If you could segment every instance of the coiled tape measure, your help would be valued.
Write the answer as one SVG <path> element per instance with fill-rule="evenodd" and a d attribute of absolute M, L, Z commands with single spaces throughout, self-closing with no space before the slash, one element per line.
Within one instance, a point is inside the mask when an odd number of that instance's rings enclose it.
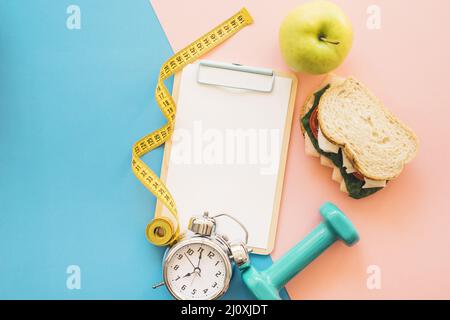
<path fill-rule="evenodd" d="M 162 65 L 155 92 L 155 97 L 158 105 L 161 111 L 167 120 L 167 123 L 162 127 L 140 139 L 133 145 L 132 154 L 132 169 L 135 175 L 147 189 L 155 195 L 169 210 L 171 217 L 157 216 L 147 225 L 146 232 L 147 239 L 155 245 L 160 246 L 169 245 L 175 242 L 180 235 L 180 229 L 178 215 L 176 205 L 174 200 L 166 186 L 159 178 L 144 162 L 141 158 L 150 151 L 160 146 L 169 140 L 174 130 L 174 125 L 176 110 L 176 105 L 171 95 L 165 85 L 164 81 L 217 46 L 222 43 L 243 28 L 253 22 L 252 18 L 246 9 L 242 8 L 240 11 L 171 57 Z"/>

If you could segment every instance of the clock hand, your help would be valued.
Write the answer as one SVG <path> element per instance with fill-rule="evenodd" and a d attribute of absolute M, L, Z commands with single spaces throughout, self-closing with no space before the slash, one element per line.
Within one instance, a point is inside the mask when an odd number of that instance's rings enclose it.
<path fill-rule="evenodd" d="M 183 276 L 183 278 L 191 276 L 193 273 L 196 273 L 194 272 L 191 272 L 187 273 L 187 274 Z"/>
<path fill-rule="evenodd" d="M 200 268 L 196 268 L 194 272 L 194 273 L 200 277 L 201 277 L 201 269 Z"/>
<path fill-rule="evenodd" d="M 186 253 L 185 254 L 185 255 L 189 262 L 192 266 L 195 270 L 195 266 L 194 265 Z"/>
<path fill-rule="evenodd" d="M 189 286 L 191 287 L 192 286 L 197 274 L 198 273 L 194 272 L 194 276 L 192 278 L 191 282 Z"/>
<path fill-rule="evenodd" d="M 202 249 L 203 243 L 200 248 L 201 248 L 199 255 L 199 257 L 198 261 L 197 266 L 194 270 L 195 272 L 199 271 L 198 272 L 197 274 L 201 277 L 201 269 L 199 268 L 202 257 L 202 254 L 204 250 Z"/>
<path fill-rule="evenodd" d="M 200 248 L 202 249 L 202 250 L 200 250 L 199 258 L 198 261 L 197 268 L 199 268 L 201 259 L 202 257 L 202 252 L 203 252 L 202 246 L 202 244 Z"/>

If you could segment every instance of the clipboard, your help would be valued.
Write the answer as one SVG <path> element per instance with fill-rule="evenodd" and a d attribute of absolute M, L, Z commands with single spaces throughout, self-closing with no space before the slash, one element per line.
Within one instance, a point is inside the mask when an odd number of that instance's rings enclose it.
<path fill-rule="evenodd" d="M 202 60 L 187 66 L 175 76 L 172 95 L 177 105 L 177 112 L 173 138 L 165 144 L 161 175 L 177 204 L 181 231 L 186 231 L 190 217 L 202 214 L 206 211 L 213 215 L 221 213 L 228 213 L 244 224 L 249 233 L 248 246 L 257 254 L 270 254 L 274 247 L 284 176 L 289 141 L 297 87 L 297 78 L 292 74 L 277 72 L 267 68 L 258 68 L 206 60 Z M 232 222 L 221 220 L 218 224 L 218 232 L 227 235 L 231 240 L 243 238 L 241 229 Z M 168 211 L 159 200 L 156 207 L 155 215 L 171 217 Z"/>

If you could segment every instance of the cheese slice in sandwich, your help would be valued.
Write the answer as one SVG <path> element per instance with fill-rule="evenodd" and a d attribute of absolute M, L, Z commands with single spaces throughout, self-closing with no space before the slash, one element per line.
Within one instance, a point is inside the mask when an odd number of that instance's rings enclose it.
<path fill-rule="evenodd" d="M 317 92 L 307 101 L 302 119 L 302 128 L 305 133 L 305 142 L 310 150 L 314 147 L 316 151 L 315 156 L 320 155 L 321 164 L 333 167 L 332 179 L 340 183 L 340 190 L 348 192 L 351 197 L 359 199 L 375 193 L 385 187 L 388 181 L 393 179 L 400 174 L 405 164 L 412 160 L 418 151 L 418 142 L 414 133 L 392 115 L 372 93 L 359 82 L 353 78 L 345 79 L 334 76 L 328 79 L 329 84 Z"/>
<path fill-rule="evenodd" d="M 335 153 L 337 154 L 339 151 L 340 147 L 337 145 L 329 141 L 322 133 L 319 127 L 318 130 L 318 142 L 320 149 L 326 152 Z"/>

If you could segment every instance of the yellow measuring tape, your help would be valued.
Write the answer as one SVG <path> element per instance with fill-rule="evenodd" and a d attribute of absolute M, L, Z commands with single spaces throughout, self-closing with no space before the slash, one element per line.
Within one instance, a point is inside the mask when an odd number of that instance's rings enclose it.
<path fill-rule="evenodd" d="M 163 216 L 155 216 L 153 220 L 147 225 L 146 234 L 148 240 L 152 243 L 159 246 L 169 245 L 176 241 L 180 234 L 180 229 L 177 209 L 173 198 L 165 185 L 153 171 L 145 164 L 141 158 L 150 151 L 160 146 L 170 139 L 174 129 L 174 125 L 176 109 L 175 102 L 163 82 L 187 65 L 193 62 L 223 42 L 236 33 L 245 26 L 251 24 L 253 21 L 247 10 L 243 8 L 239 12 L 174 55 L 162 65 L 156 88 L 155 97 L 161 111 L 167 120 L 167 123 L 162 127 L 142 138 L 133 145 L 132 156 L 132 169 L 135 175 L 147 189 L 153 193 L 168 209 L 172 216 L 171 218 Z"/>

